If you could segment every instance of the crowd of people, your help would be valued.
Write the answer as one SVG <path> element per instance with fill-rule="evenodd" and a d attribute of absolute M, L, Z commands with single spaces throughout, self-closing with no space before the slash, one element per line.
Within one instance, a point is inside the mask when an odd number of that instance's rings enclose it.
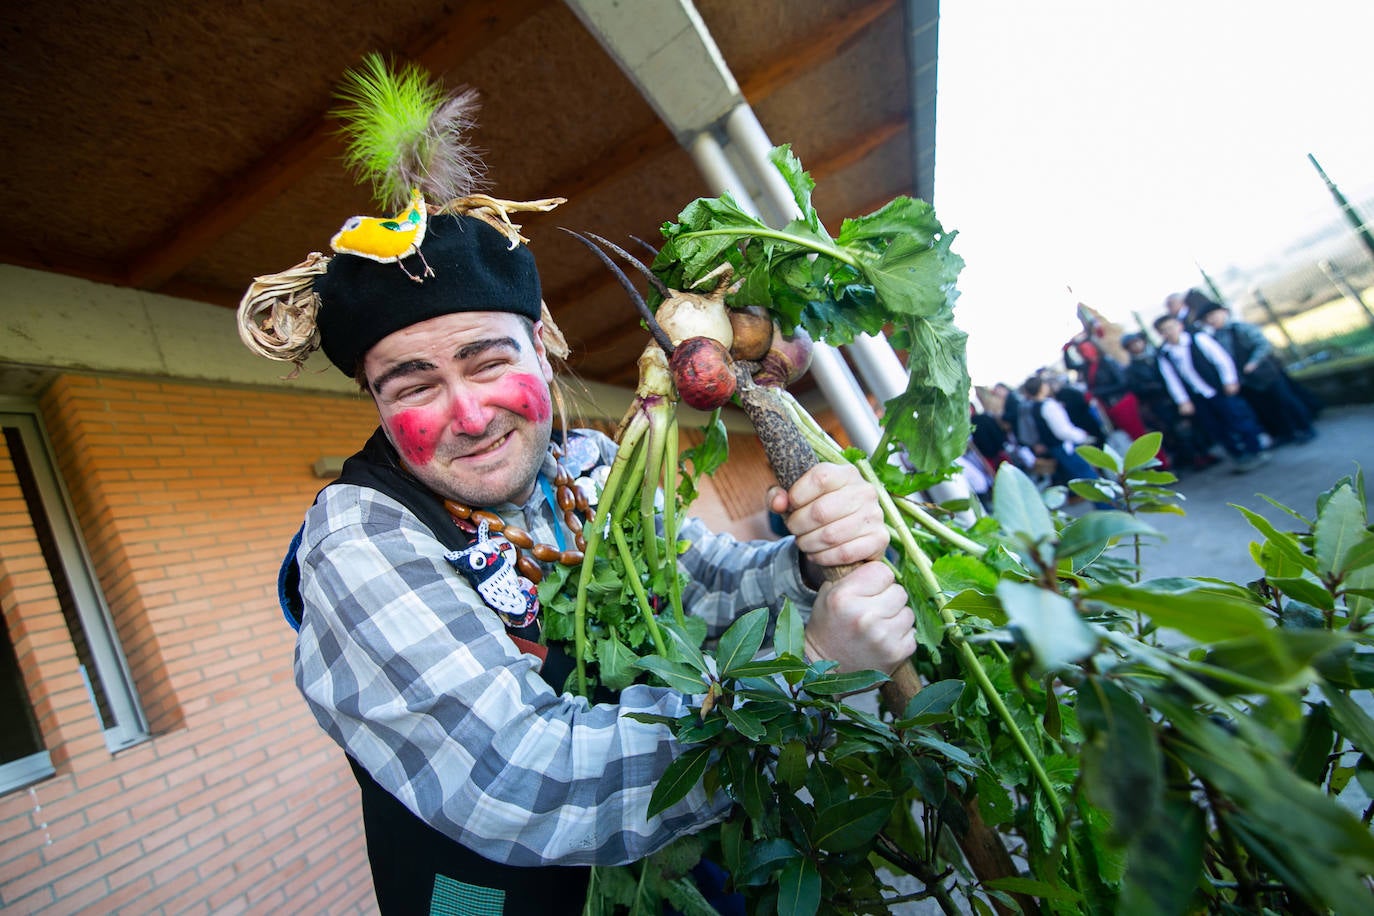
<path fill-rule="evenodd" d="M 1259 327 L 1235 318 L 1226 306 L 1195 289 L 1167 296 L 1162 313 L 1153 321 L 1154 340 L 1142 329 L 1119 336 L 1120 359 L 1108 354 L 1105 323 L 1085 322 L 1085 330 L 1063 346 L 1063 369 L 1040 369 L 1018 387 L 1000 383 L 979 394 L 965 471 L 978 492 L 1000 462 L 1011 461 L 1045 483 L 1061 484 L 1096 473 L 1075 450 L 1082 445 L 1123 447 L 1152 430 L 1162 433 L 1161 465 L 1180 475 L 1213 467 L 1229 459 L 1230 471 L 1243 474 L 1265 463 L 1271 448 L 1309 442 L 1317 436 L 1314 424 L 1319 405 L 1286 371 Z"/>

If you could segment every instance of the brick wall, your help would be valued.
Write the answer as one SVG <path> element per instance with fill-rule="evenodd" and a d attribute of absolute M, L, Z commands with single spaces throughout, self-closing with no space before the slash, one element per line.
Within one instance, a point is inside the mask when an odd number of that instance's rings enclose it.
<path fill-rule="evenodd" d="M 291 682 L 292 635 L 275 604 L 276 565 L 320 482 L 310 472 L 316 458 L 355 451 L 375 420 L 369 403 L 355 399 L 65 375 L 41 398 L 43 417 L 154 734 L 150 740 L 113 756 L 107 751 L 81 679 L 64 622 L 7 458 L 0 466 L 0 601 L 57 775 L 0 800 L 0 909 L 16 913 L 363 913 L 375 911 L 351 776 L 341 755 L 314 723 Z"/>

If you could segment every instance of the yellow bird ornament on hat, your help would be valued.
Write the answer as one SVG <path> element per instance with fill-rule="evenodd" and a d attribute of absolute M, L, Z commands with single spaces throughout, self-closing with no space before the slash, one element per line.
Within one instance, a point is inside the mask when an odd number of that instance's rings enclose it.
<path fill-rule="evenodd" d="M 335 252 L 357 255 L 382 263 L 395 262 L 413 281 L 422 282 L 424 277 L 434 276 L 434 272 L 424 257 L 421 247 L 425 237 L 427 222 L 427 207 L 419 189 L 412 189 L 410 202 L 406 208 L 391 219 L 366 216 L 354 216 L 349 218 L 331 240 L 331 247 Z M 423 275 L 413 274 L 401 261 L 412 254 L 417 254 L 424 265 Z"/>
<path fill-rule="evenodd" d="M 442 202 L 473 193 L 481 181 L 482 163 L 463 137 L 472 126 L 478 97 L 472 89 L 450 96 L 441 84 L 413 65 L 391 68 L 380 54 L 366 56 L 360 68 L 348 72 L 337 94 L 345 104 L 333 113 L 341 121 L 341 133 L 346 142 L 345 162 L 361 176 L 369 180 L 381 211 L 399 210 L 395 217 L 354 216 L 347 220 L 330 242 L 334 252 L 357 255 L 383 263 L 395 262 L 416 283 L 435 275 L 420 249 L 425 237 L 428 213 L 425 197 Z M 417 276 L 401 262 L 413 254 L 419 256 L 425 271 Z"/>

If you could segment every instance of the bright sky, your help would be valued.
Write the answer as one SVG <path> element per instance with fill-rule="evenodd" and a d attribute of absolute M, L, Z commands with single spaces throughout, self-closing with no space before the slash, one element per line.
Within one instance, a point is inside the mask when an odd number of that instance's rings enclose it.
<path fill-rule="evenodd" d="M 1166 293 L 1202 283 L 1197 263 L 1216 276 L 1231 264 L 1254 265 L 1298 235 L 1340 214 L 1306 156 L 1310 151 L 1350 198 L 1374 188 L 1373 80 L 1374 0 L 1039 0 L 945 0 L 940 9 L 935 206 L 944 227 L 960 232 L 953 249 L 965 259 L 955 319 L 969 334 L 969 364 L 974 383 L 1016 382 L 1058 357 L 1060 345 L 1078 329 L 1073 304 L 1080 299 L 1118 321 L 1129 321 L 1132 309 L 1153 320 Z"/>

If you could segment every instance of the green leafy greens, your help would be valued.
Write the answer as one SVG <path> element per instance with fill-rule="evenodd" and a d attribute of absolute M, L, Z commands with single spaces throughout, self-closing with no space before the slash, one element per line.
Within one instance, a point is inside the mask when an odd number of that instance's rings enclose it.
<path fill-rule="evenodd" d="M 908 388 L 884 405 L 884 433 L 873 457 L 875 466 L 885 467 L 893 454 L 902 454 L 913 468 L 926 472 L 943 471 L 967 448 L 969 379 L 965 362 L 965 334 L 954 325 L 955 281 L 964 261 L 949 249 L 956 233 L 945 233 L 929 203 L 901 196 L 868 216 L 844 220 L 836 238 L 829 236 L 810 200 L 814 183 L 787 146 L 774 148 L 769 157 L 791 188 L 800 216 L 778 231 L 745 212 L 728 193 L 716 199 L 697 199 L 662 229 L 665 241 L 653 269 L 674 288 L 689 288 L 724 263 L 732 265 L 740 282 L 730 304 L 766 306 L 786 332 L 800 325 L 813 339 L 837 346 L 852 342 L 860 334 L 878 334 L 891 325 L 892 345 L 908 353 Z"/>

